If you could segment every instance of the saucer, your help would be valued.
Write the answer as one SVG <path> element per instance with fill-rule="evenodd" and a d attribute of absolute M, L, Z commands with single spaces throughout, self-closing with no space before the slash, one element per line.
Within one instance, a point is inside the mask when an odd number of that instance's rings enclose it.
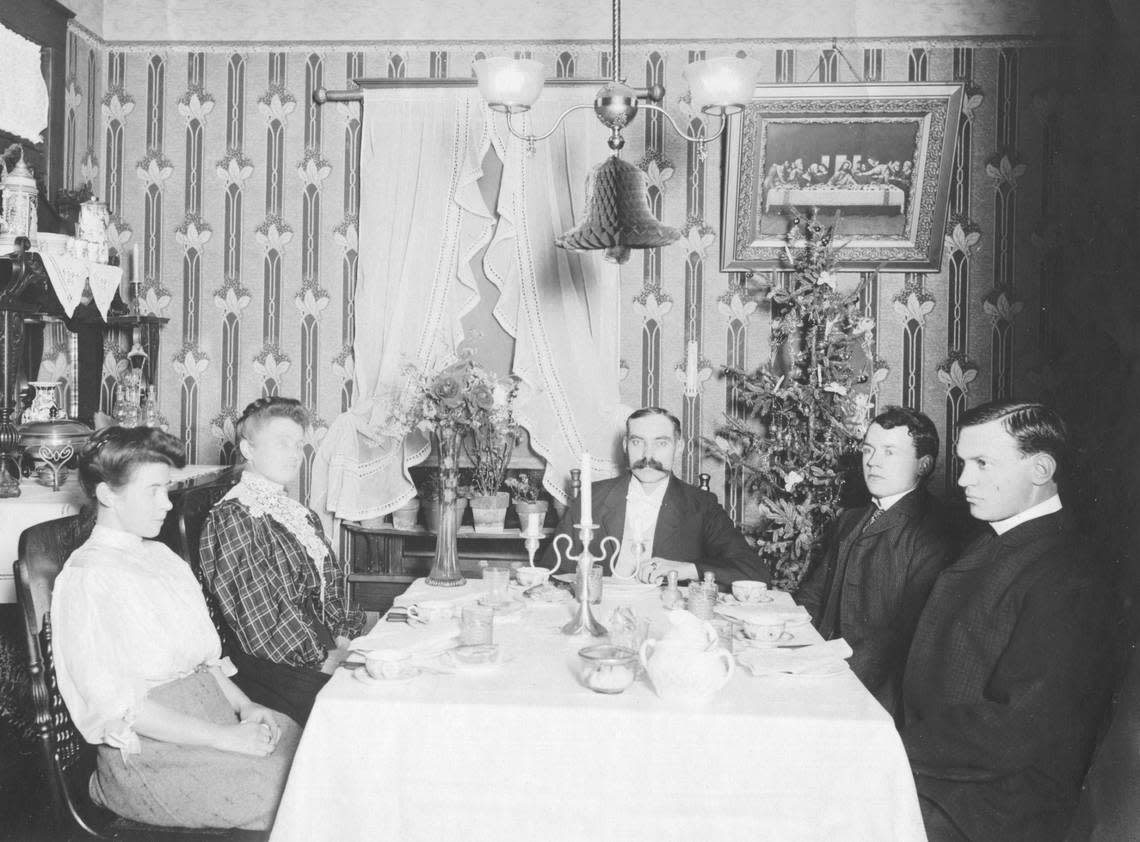
<path fill-rule="evenodd" d="M 771 602 L 773 601 L 773 597 L 769 593 L 764 593 L 761 597 L 753 599 L 741 599 L 732 594 L 723 594 L 726 597 L 725 602 L 734 602 L 745 605 L 750 604 L 759 604 Z"/>
<path fill-rule="evenodd" d="M 386 685 L 403 684 L 419 676 L 423 672 L 418 666 L 410 666 L 398 676 L 391 678 L 376 678 L 370 675 L 365 667 L 361 666 L 353 671 L 353 677 L 367 685 L 373 686 L 378 685 Z"/>
<path fill-rule="evenodd" d="M 502 603 L 492 603 L 486 602 L 482 597 L 478 601 L 479 605 L 492 608 L 496 616 L 505 616 L 517 613 L 524 607 L 524 603 L 519 599 L 513 597 Z"/>
<path fill-rule="evenodd" d="M 794 639 L 794 635 L 785 629 L 776 640 L 764 641 L 749 637 L 744 633 L 743 629 L 738 629 L 736 637 L 737 640 L 742 640 L 748 644 L 763 647 L 777 647 Z"/>

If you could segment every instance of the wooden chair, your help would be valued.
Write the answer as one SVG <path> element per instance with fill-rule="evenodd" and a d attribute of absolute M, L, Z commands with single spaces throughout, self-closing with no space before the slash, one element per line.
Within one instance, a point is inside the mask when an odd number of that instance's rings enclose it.
<path fill-rule="evenodd" d="M 168 542 L 187 562 L 201 585 L 209 613 L 222 642 L 224 654 L 229 654 L 234 645 L 232 633 L 214 596 L 205 583 L 201 570 L 199 541 L 206 517 L 211 509 L 237 482 L 239 474 L 231 473 L 218 482 L 185 491 L 178 499 L 176 520 L 177 526 L 176 540 Z"/>
<path fill-rule="evenodd" d="M 38 524 L 22 532 L 19 544 L 19 559 L 14 566 L 17 593 L 26 635 L 35 727 L 51 803 L 51 817 L 60 839 L 88 838 L 134 840 L 140 842 L 173 835 L 182 840 L 241 840 L 245 842 L 268 839 L 268 833 L 242 830 L 168 828 L 132 822 L 94 804 L 88 794 L 88 781 L 95 765 L 96 748 L 86 742 L 75 728 L 58 689 L 53 661 L 50 619 L 51 594 L 54 582 L 66 559 L 90 534 L 94 518 L 80 514 Z"/>

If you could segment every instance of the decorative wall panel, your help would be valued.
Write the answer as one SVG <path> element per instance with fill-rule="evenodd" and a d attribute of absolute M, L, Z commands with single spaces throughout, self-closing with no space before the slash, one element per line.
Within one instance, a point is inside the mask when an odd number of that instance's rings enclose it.
<path fill-rule="evenodd" d="M 67 171 L 75 188 L 87 180 L 111 203 L 115 250 L 128 249 L 138 230 L 145 256 L 144 308 L 168 317 L 159 369 L 162 409 L 196 462 L 233 461 L 233 423 L 246 402 L 265 394 L 302 398 L 316 419 L 310 453 L 330 420 L 352 403 L 354 362 L 351 354 L 358 239 L 360 116 L 358 104 L 311 105 L 314 87 L 343 88 L 365 72 L 390 77 L 465 76 L 475 55 L 529 53 L 558 76 L 609 74 L 608 42 L 299 44 L 215 43 L 105 43 L 76 26 L 69 47 Z M 936 488 L 953 492 L 952 427 L 965 407 L 1002 395 L 1023 395 L 1032 385 L 1018 374 L 1049 326 L 1018 319 L 1048 277 L 1047 232 L 1031 238 L 1042 215 L 1060 201 L 1040 183 L 1052 162 L 1047 88 L 1050 45 L 938 39 L 844 43 L 841 55 L 826 41 L 675 43 L 624 42 L 624 68 L 638 84 L 660 82 L 668 91 L 664 105 L 688 131 L 704 130 L 704 122 L 689 111 L 682 68 L 698 57 L 740 53 L 760 60 L 760 83 L 858 79 L 860 72 L 890 81 L 955 79 L 966 85 L 942 272 L 920 276 L 884 272 L 863 277 L 863 310 L 879 322 L 875 366 L 876 404 L 907 402 L 933 416 L 945 443 Z M 622 397 L 630 405 L 661 404 L 683 416 L 687 452 L 680 469 L 687 480 L 706 470 L 735 519 L 749 517 L 737 477 L 727 476 L 703 445 L 727 413 L 740 413 L 739 401 L 719 373 L 725 365 L 753 367 L 767 360 L 771 308 L 754 294 L 756 283 L 718 272 L 721 144 L 711 144 L 704 160 L 653 113 L 641 113 L 624 154 L 646 172 L 652 213 L 686 234 L 678 245 L 637 255 L 622 269 Z M 697 342 L 697 382 L 686 376 L 690 341 Z M 600 127 L 595 158 L 608 154 Z M 110 349 L 108 383 L 118 361 Z"/>

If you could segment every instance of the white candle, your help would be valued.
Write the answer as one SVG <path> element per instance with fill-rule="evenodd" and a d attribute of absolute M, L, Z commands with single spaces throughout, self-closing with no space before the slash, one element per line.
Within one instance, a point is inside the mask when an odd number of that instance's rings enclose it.
<path fill-rule="evenodd" d="M 685 393 L 690 396 L 695 396 L 698 391 L 698 342 L 692 339 L 688 344 L 685 374 Z"/>
<path fill-rule="evenodd" d="M 131 277 L 132 281 L 140 284 L 143 282 L 141 256 L 141 250 L 139 244 L 137 243 L 133 245 L 132 254 Z"/>
<path fill-rule="evenodd" d="M 583 451 L 581 455 L 581 490 L 580 494 L 581 508 L 581 523 L 592 525 L 592 477 L 589 452 Z"/>

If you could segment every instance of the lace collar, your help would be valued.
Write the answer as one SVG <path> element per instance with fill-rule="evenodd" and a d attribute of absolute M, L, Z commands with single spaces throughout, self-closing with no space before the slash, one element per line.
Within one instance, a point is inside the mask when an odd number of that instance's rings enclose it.
<path fill-rule="evenodd" d="M 234 498 L 246 506 L 254 517 L 270 517 L 289 532 L 304 549 L 314 564 L 320 583 L 320 600 L 324 605 L 326 585 L 324 574 L 324 562 L 329 553 L 328 546 L 317 532 L 309 516 L 311 510 L 287 495 L 283 486 L 246 470 L 238 483 L 223 499 Z"/>

